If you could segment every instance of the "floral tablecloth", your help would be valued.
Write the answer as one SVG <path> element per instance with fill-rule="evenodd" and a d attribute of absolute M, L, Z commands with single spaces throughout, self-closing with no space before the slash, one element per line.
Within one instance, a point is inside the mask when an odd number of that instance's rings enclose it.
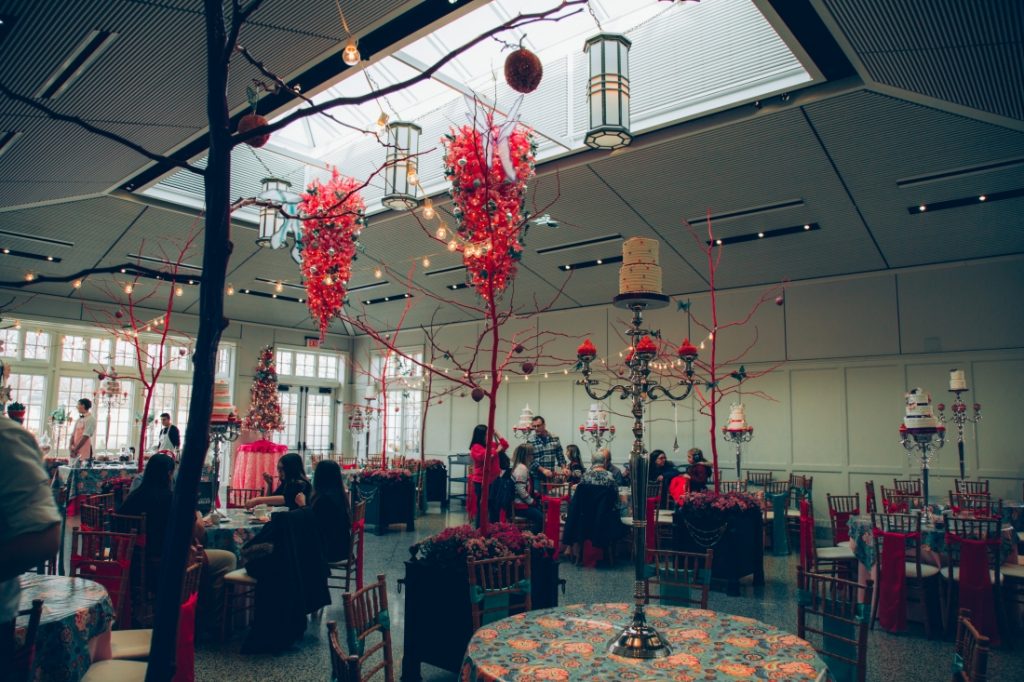
<path fill-rule="evenodd" d="M 647 619 L 672 646 L 672 655 L 663 659 L 637 660 L 606 654 L 606 645 L 630 620 L 632 608 L 629 604 L 585 604 L 532 611 L 486 625 L 476 632 L 468 647 L 461 674 L 461 681 L 530 682 L 542 680 L 670 680 L 679 682 L 748 679 L 799 681 L 815 681 L 826 666 L 808 642 L 757 620 L 705 610 L 657 606 L 647 607 Z"/>
<path fill-rule="evenodd" d="M 69 465 L 60 466 L 58 470 L 61 483 L 68 484 L 73 470 L 77 472 L 69 490 L 68 498 L 73 499 L 79 496 L 99 494 L 103 492 L 102 487 L 104 482 L 116 478 L 126 478 L 131 479 L 138 475 L 137 467 L 135 463 L 124 465 L 120 464 L 98 465 L 91 468 L 83 467 L 75 470 Z"/>
<path fill-rule="evenodd" d="M 32 599 L 44 599 L 44 605 L 36 642 L 36 651 L 31 679 L 37 681 L 76 682 L 82 678 L 93 661 L 108 659 L 111 655 L 110 632 L 114 618 L 113 606 L 105 588 L 94 582 L 78 578 L 25 574 L 21 578 L 20 610 L 30 609 Z M 23 641 L 27 617 L 18 620 L 17 637 Z"/>
<path fill-rule="evenodd" d="M 849 518 L 850 545 L 860 563 L 869 570 L 873 568 L 876 560 L 871 515 L 861 515 Z M 929 523 L 922 523 L 922 548 L 925 560 L 939 566 L 946 551 L 946 527 L 938 528 Z M 1007 524 L 1002 529 L 1001 555 L 1004 562 L 1012 558 L 1015 562 L 1016 542 L 1012 527 Z"/>
<path fill-rule="evenodd" d="M 263 477 L 264 472 L 276 477 L 278 459 L 288 451 L 287 446 L 281 445 L 265 440 L 251 442 L 238 447 L 234 457 L 231 480 L 232 488 L 262 489 L 266 486 Z"/>
<path fill-rule="evenodd" d="M 241 509 L 222 510 L 228 517 L 228 521 L 215 525 L 207 527 L 204 545 L 207 549 L 219 549 L 232 552 L 241 560 L 241 549 L 246 542 L 257 534 L 264 524 L 256 521 L 253 515 Z"/>

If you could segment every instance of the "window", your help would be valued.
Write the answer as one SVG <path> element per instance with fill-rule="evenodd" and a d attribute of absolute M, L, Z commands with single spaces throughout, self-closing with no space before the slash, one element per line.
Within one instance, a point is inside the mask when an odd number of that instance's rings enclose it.
<path fill-rule="evenodd" d="M 85 356 L 86 340 L 83 336 L 66 335 L 63 340 L 61 358 L 63 362 L 76 363 L 81 363 L 85 362 Z"/>
<path fill-rule="evenodd" d="M 421 351 L 403 351 L 407 358 L 394 353 L 388 359 L 386 371 L 387 380 L 387 410 L 386 451 L 389 457 L 396 456 L 415 456 L 419 454 L 420 444 L 422 397 L 421 383 L 422 369 L 418 363 L 422 361 L 423 355 Z M 384 355 L 380 354 L 374 359 L 372 375 L 379 376 L 383 374 Z M 380 451 L 380 440 L 382 429 L 379 419 L 376 428 L 376 451 Z"/>
<path fill-rule="evenodd" d="M 123 389 L 127 392 L 127 396 L 119 406 L 109 407 L 103 399 L 95 401 L 93 412 L 97 419 L 97 435 L 96 439 L 97 447 L 109 450 L 117 450 L 122 447 L 138 445 L 133 440 L 133 434 L 134 416 L 133 409 L 136 387 L 134 382 L 121 380 Z"/>
<path fill-rule="evenodd" d="M 27 360 L 48 360 L 50 353 L 50 345 L 51 341 L 49 333 L 41 331 L 33 331 L 25 333 L 25 340 L 23 352 L 23 358 Z"/>
<path fill-rule="evenodd" d="M 111 361 L 110 344 L 110 340 L 97 338 L 89 338 L 89 349 L 88 362 L 95 364 L 99 364 L 105 367 L 109 365 Z"/>
<path fill-rule="evenodd" d="M 217 354 L 216 369 L 215 371 L 218 376 L 224 377 L 232 375 L 233 364 L 232 362 L 233 356 L 233 347 L 219 347 Z"/>
<path fill-rule="evenodd" d="M 87 398 L 94 401 L 96 389 L 96 380 L 88 377 L 60 377 L 58 385 L 58 391 L 57 406 L 64 406 L 66 411 L 73 416 L 77 416 L 76 405 L 81 398 Z"/>
<path fill-rule="evenodd" d="M 188 421 L 188 415 L 192 388 L 191 384 L 177 384 L 177 413 L 175 423 L 179 428 L 183 440 L 185 431 Z"/>
<path fill-rule="evenodd" d="M 296 449 L 298 441 L 298 422 L 299 392 L 279 392 L 279 402 L 281 409 L 282 422 L 285 428 L 281 431 L 274 433 L 273 438 L 274 442 L 285 445 L 292 449 Z"/>
<path fill-rule="evenodd" d="M 18 354 L 18 345 L 20 333 L 18 329 L 5 329 L 0 331 L 0 357 L 16 358 Z"/>
<path fill-rule="evenodd" d="M 26 411 L 24 426 L 30 431 L 37 435 L 41 435 L 44 431 L 44 405 L 46 381 L 46 377 L 40 375 L 18 374 L 11 374 L 9 378 L 9 384 L 12 394 L 12 402 L 16 401 L 25 405 Z"/>
<path fill-rule="evenodd" d="M 115 365 L 120 366 L 135 366 L 137 361 L 136 356 L 136 349 L 134 343 L 123 339 L 117 339 L 115 346 Z"/>
<path fill-rule="evenodd" d="M 192 364 L 188 347 L 176 346 L 171 348 L 171 358 L 169 366 L 170 369 L 182 371 L 188 371 Z M 219 352 L 218 354 L 218 366 L 219 364 Z"/>
<path fill-rule="evenodd" d="M 318 362 L 318 378 L 327 379 L 335 381 L 339 381 L 338 364 L 337 357 L 332 355 L 320 355 Z"/>
<path fill-rule="evenodd" d="M 331 394 L 311 393 L 307 395 L 305 422 L 305 444 L 307 449 L 315 453 L 329 453 L 332 439 L 331 424 L 331 409 L 333 401 Z"/>
<path fill-rule="evenodd" d="M 151 372 L 160 367 L 166 359 L 163 354 L 164 350 L 163 346 L 159 344 L 150 343 L 146 345 L 146 358 L 145 356 L 147 370 Z"/>
<path fill-rule="evenodd" d="M 276 353 L 276 367 L 278 375 L 292 375 L 292 363 L 293 353 L 290 351 L 278 350 Z"/>
<path fill-rule="evenodd" d="M 310 377 L 315 377 L 316 355 L 309 353 L 296 352 L 295 355 L 295 376 Z"/>

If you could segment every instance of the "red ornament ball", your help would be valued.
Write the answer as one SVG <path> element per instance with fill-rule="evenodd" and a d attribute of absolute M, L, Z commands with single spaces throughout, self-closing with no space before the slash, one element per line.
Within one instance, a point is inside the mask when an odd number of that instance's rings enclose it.
<path fill-rule="evenodd" d="M 119 319 L 123 318 L 124 314 L 122 311 L 119 310 L 114 313 L 115 318 Z"/>
<path fill-rule="evenodd" d="M 242 117 L 239 121 L 237 129 L 238 133 L 243 134 L 253 129 L 264 126 L 268 124 L 268 120 L 264 117 L 260 115 L 251 113 Z M 270 140 L 270 134 L 265 134 L 248 139 L 245 143 L 252 147 L 259 148 L 263 146 Z"/>
<path fill-rule="evenodd" d="M 514 348 L 514 352 L 518 354 L 522 353 L 525 349 L 523 345 L 521 344 L 517 344 Z"/>
<path fill-rule="evenodd" d="M 784 295 L 780 295 L 776 297 L 775 301 L 776 305 L 782 306 L 784 304 L 785 300 Z"/>
<path fill-rule="evenodd" d="M 522 370 L 525 375 L 529 375 L 534 371 L 535 367 L 534 363 L 528 362 L 522 363 Z"/>
<path fill-rule="evenodd" d="M 477 387 L 472 390 L 471 395 L 472 399 L 476 402 L 480 402 L 485 396 L 485 392 L 482 388 Z"/>
<path fill-rule="evenodd" d="M 505 77 L 509 86 L 518 92 L 526 94 L 535 90 L 540 84 L 543 74 L 543 65 L 535 53 L 521 47 L 507 56 L 504 66 Z"/>

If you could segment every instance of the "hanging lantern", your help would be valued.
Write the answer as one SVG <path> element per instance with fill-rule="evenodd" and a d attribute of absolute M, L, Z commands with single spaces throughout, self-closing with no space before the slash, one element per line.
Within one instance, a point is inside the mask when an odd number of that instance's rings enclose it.
<path fill-rule="evenodd" d="M 291 183 L 282 179 L 270 177 L 261 180 L 262 190 L 257 198 L 273 205 L 259 206 L 259 231 L 256 243 L 259 247 L 276 249 L 286 247 L 290 235 L 293 244 L 292 257 L 296 262 L 301 262 L 297 249 L 301 234 L 301 222 L 295 218 L 289 217 L 297 215 L 297 206 L 302 197 L 291 191 Z"/>
<path fill-rule="evenodd" d="M 418 203 L 416 196 L 418 189 L 414 180 L 416 176 L 416 160 L 415 156 L 418 152 L 419 139 L 422 129 L 413 123 L 398 121 L 388 124 L 386 165 L 384 170 L 385 193 L 381 201 L 385 207 L 395 210 L 410 210 L 417 207 Z"/>
<path fill-rule="evenodd" d="M 586 40 L 585 47 L 590 66 L 590 76 L 588 89 L 590 125 L 584 140 L 587 146 L 598 149 L 615 149 L 629 145 L 633 137 L 630 131 L 629 104 L 628 53 L 632 42 L 623 35 L 603 33 Z"/>

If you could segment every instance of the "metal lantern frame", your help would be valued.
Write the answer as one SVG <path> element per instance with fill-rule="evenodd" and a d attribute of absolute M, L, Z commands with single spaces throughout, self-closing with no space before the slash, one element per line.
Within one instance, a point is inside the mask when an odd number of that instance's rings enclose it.
<path fill-rule="evenodd" d="M 287 219 L 282 215 L 278 205 L 273 206 L 259 206 L 259 231 L 256 245 L 265 248 L 272 248 L 272 237 L 279 232 Z M 279 178 L 269 177 L 261 179 L 262 190 L 258 198 L 280 204 L 284 203 L 292 187 L 290 182 Z"/>
<path fill-rule="evenodd" d="M 602 33 L 592 37 L 586 41 L 584 51 L 588 57 L 590 74 L 588 83 L 589 127 L 584 140 L 590 148 L 613 150 L 629 145 L 633 138 L 630 128 L 630 99 L 628 65 L 628 57 L 631 41 L 622 34 Z"/>
<path fill-rule="evenodd" d="M 419 205 L 417 185 L 410 181 L 409 174 L 410 168 L 415 168 L 419 149 L 419 140 L 422 130 L 419 125 L 404 121 L 395 121 L 387 125 L 387 152 L 384 173 L 384 195 L 381 201 L 385 207 L 395 210 L 412 210 Z"/>

